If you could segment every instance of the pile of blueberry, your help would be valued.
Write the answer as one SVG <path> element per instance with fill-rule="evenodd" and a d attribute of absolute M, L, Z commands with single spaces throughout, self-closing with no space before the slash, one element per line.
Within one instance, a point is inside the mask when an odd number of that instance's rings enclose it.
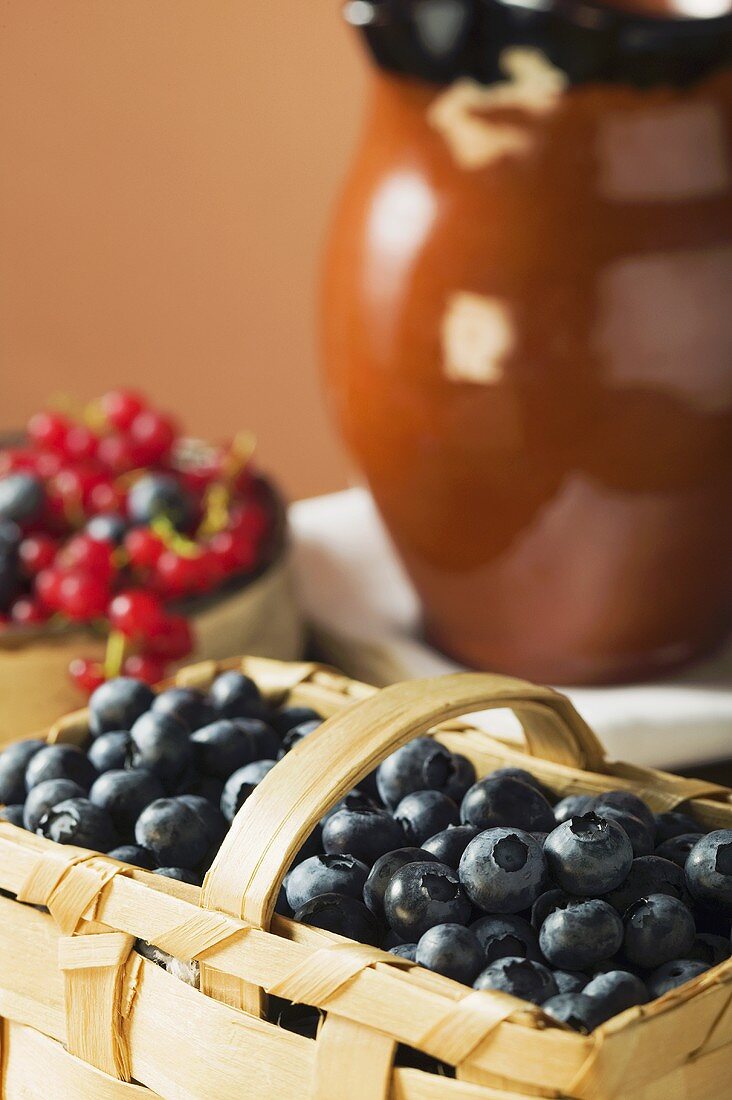
<path fill-rule="evenodd" d="M 478 781 L 471 761 L 429 738 L 418 738 L 390 756 L 323 818 L 299 853 L 283 884 L 276 910 L 283 915 L 389 951 L 477 989 L 503 991 L 541 1006 L 552 1017 L 586 1033 L 621 1011 L 662 995 L 729 957 L 732 916 L 732 829 L 706 833 L 683 811 L 656 815 L 634 794 L 617 789 L 597 796 L 571 795 L 553 805 L 543 784 L 522 768 L 503 768 Z M 117 859 L 198 885 L 239 808 L 275 763 L 323 721 L 310 707 L 270 708 L 251 679 L 233 670 L 219 675 L 208 693 L 178 686 L 155 695 L 146 684 L 124 676 L 101 685 L 90 698 L 90 743 L 86 749 L 26 740 L 0 755 L 0 817 L 56 841 L 103 851 Z"/>

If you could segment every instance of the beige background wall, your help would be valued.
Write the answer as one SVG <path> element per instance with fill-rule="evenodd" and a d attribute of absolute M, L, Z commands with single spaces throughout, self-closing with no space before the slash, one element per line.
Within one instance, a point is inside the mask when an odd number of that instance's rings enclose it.
<path fill-rule="evenodd" d="M 304 495 L 343 485 L 347 470 L 323 410 L 316 367 L 314 304 L 318 255 L 331 201 L 356 139 L 365 85 L 365 67 L 359 45 L 340 21 L 337 0 L 0 0 L 0 428 L 18 425 L 54 391 L 88 398 L 119 382 L 140 387 L 181 414 L 191 429 L 215 438 L 247 425 L 257 431 L 262 462 L 277 471 L 290 495 Z"/>

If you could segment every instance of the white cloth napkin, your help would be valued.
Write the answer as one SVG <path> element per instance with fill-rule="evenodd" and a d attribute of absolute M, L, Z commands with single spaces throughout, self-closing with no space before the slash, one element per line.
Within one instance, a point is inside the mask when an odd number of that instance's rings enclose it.
<path fill-rule="evenodd" d="M 323 653 L 349 675 L 381 685 L 401 678 L 431 676 L 461 667 L 426 644 L 419 635 L 419 603 L 392 547 L 368 491 L 355 489 L 298 502 L 290 508 L 290 519 L 293 535 L 295 576 L 301 602 Z M 732 646 L 723 653 L 668 680 L 629 686 L 563 689 L 601 738 L 610 757 L 653 766 L 681 768 L 686 765 L 732 757 Z M 511 714 L 495 711 L 484 722 L 497 732 L 515 735 L 518 727 Z"/>

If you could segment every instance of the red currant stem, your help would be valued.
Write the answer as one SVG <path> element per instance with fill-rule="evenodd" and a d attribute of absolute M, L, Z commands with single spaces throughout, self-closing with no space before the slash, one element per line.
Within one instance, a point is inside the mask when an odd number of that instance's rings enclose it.
<path fill-rule="evenodd" d="M 168 549 L 172 550 L 181 557 L 188 558 L 194 558 L 200 556 L 201 548 L 196 541 L 187 538 L 179 533 L 169 519 L 164 516 L 159 516 L 152 521 L 150 527 Z"/>
<path fill-rule="evenodd" d="M 119 675 L 123 665 L 126 653 L 126 640 L 124 635 L 120 631 L 111 630 L 108 637 L 104 661 L 104 673 L 105 679 L 110 679 Z"/>
<path fill-rule="evenodd" d="M 196 532 L 197 538 L 207 538 L 224 530 L 228 527 L 230 518 L 229 509 L 231 494 L 228 486 L 221 482 L 213 482 L 206 489 L 203 502 L 204 512 L 203 518 Z"/>
<path fill-rule="evenodd" d="M 111 558 L 114 567 L 118 570 L 123 570 L 129 563 L 129 555 L 124 546 L 117 546 L 112 553 Z"/>

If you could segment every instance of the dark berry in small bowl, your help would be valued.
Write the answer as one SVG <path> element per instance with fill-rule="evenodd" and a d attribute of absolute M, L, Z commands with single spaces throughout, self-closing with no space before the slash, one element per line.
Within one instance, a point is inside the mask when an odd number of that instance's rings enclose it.
<path fill-rule="evenodd" d="M 326 930 L 357 941 L 375 946 L 378 941 L 378 930 L 375 918 L 362 901 L 347 895 L 332 893 L 325 893 L 317 896 L 295 912 L 294 918 L 297 922 Z"/>
<path fill-rule="evenodd" d="M 428 929 L 438 924 L 453 923 L 467 925 L 471 911 L 470 901 L 463 890 L 457 875 L 452 869 L 443 864 L 424 862 L 410 863 L 395 872 L 387 885 L 384 897 L 384 910 L 388 925 L 406 941 L 416 943 Z"/>
<path fill-rule="evenodd" d="M 416 962 L 425 968 L 470 986 L 485 966 L 485 958 L 481 943 L 470 929 L 458 924 L 447 923 L 434 926 L 426 931 L 417 943 Z"/>
<path fill-rule="evenodd" d="M 555 826 L 554 814 L 548 801 L 536 788 L 510 776 L 494 778 L 489 776 L 476 782 L 465 795 L 461 807 L 461 821 L 482 830 L 497 827 L 508 827 L 532 832 L 537 831 L 551 831 Z"/>
<path fill-rule="evenodd" d="M 518 829 L 492 828 L 481 833 L 467 845 L 459 865 L 460 880 L 470 900 L 483 911 L 490 913 L 517 913 L 530 908 L 544 890 L 546 879 L 546 863 L 540 845 L 531 835 Z"/>
<path fill-rule="evenodd" d="M 545 842 L 544 851 L 551 875 L 560 887 L 570 893 L 588 896 L 603 894 L 618 887 L 628 875 L 633 859 L 632 845 L 624 829 L 615 822 L 600 817 L 592 811 L 584 815 L 568 819 L 553 830 Z"/>
<path fill-rule="evenodd" d="M 481 990 L 494 990 L 503 992 L 541 1006 L 546 1001 L 557 994 L 556 983 L 550 971 L 543 964 L 527 959 L 509 958 L 500 958 L 492 963 L 481 972 L 473 983 L 474 988 Z"/>
<path fill-rule="evenodd" d="M 556 910 L 547 917 L 542 926 L 539 935 L 540 948 L 548 962 L 561 969 L 584 970 L 615 955 L 623 943 L 623 925 L 616 911 L 603 900 L 586 898 L 569 904 L 564 908 Z"/>

